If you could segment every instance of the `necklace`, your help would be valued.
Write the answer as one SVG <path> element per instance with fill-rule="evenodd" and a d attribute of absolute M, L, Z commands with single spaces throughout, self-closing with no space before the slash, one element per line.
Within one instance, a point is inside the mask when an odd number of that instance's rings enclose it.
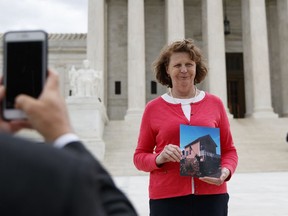
<path fill-rule="evenodd" d="M 184 99 L 174 98 L 171 88 L 169 88 L 169 93 L 172 98 L 174 104 L 181 104 L 181 107 L 186 118 L 187 118 L 189 122 L 192 115 L 192 108 L 191 104 L 195 101 L 195 97 L 200 93 L 197 88 L 198 87 L 194 86 L 195 87 L 194 96 L 190 98 Z"/>
<path fill-rule="evenodd" d="M 182 99 L 180 98 L 174 98 L 173 94 L 172 93 L 172 88 L 169 88 L 169 93 L 175 103 L 181 103 L 183 106 L 186 101 L 186 104 L 188 100 L 190 105 L 191 101 L 192 100 L 198 95 L 198 90 L 196 86 L 194 86 L 194 93 L 193 97 L 189 98 Z M 175 100 L 177 99 L 178 101 Z"/>
<path fill-rule="evenodd" d="M 194 96 L 190 98 L 184 99 L 174 98 L 174 96 L 173 96 L 171 88 L 169 88 L 169 90 L 170 96 L 171 96 L 174 103 L 175 104 L 181 104 L 181 107 L 186 118 L 190 121 L 191 116 L 193 115 L 192 112 L 192 108 L 191 104 L 194 102 L 195 98 L 198 94 L 198 90 L 196 86 L 193 87 L 195 87 Z"/>

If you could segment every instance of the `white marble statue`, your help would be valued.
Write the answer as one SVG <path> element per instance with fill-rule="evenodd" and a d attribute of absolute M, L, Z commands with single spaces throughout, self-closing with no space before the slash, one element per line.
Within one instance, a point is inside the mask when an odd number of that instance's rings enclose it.
<path fill-rule="evenodd" d="M 75 95 L 76 95 L 76 85 L 77 69 L 76 71 L 74 64 L 71 68 L 71 69 L 68 73 L 69 78 L 70 92 L 71 90 L 70 96 Z"/>
<path fill-rule="evenodd" d="M 70 71 L 69 70 L 69 75 L 70 87 L 72 91 L 72 95 L 70 96 L 81 97 L 99 97 L 100 83 L 100 79 L 99 72 L 94 70 L 90 68 L 90 65 L 88 60 L 84 60 L 83 63 L 83 68 L 76 70 L 74 66 L 73 65 Z"/>

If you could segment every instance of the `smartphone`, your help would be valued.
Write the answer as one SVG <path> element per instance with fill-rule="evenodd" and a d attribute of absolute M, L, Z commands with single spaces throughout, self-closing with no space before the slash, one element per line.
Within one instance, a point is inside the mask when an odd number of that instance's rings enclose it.
<path fill-rule="evenodd" d="M 39 30 L 41 31 L 13 31 L 5 33 L 3 39 L 3 77 L 3 84 L 5 87 L 6 93 L 2 105 L 2 115 L 5 120 L 21 119 L 25 119 L 26 117 L 25 113 L 15 108 L 15 98 L 20 94 L 25 94 L 33 97 L 38 98 L 41 93 L 44 86 L 47 75 L 47 58 L 48 37 L 45 31 Z"/>

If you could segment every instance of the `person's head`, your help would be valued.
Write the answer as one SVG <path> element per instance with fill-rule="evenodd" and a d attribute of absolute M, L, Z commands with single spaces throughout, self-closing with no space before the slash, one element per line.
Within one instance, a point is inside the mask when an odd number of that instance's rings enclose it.
<path fill-rule="evenodd" d="M 84 61 L 83 59 L 83 65 L 85 69 L 89 68 L 90 67 L 90 63 L 89 60 L 85 59 Z"/>
<path fill-rule="evenodd" d="M 194 43 L 192 39 L 185 39 L 183 40 L 179 40 L 165 46 L 164 47 L 161 52 L 157 59 L 153 63 L 153 68 L 156 75 L 156 78 L 161 84 L 171 88 L 173 87 L 172 80 L 169 74 L 169 70 L 171 61 L 171 56 L 176 57 L 175 54 L 179 54 L 178 58 L 182 56 L 188 56 L 191 61 L 195 63 L 196 68 L 196 73 L 194 72 L 195 77 L 194 78 L 194 83 L 192 84 L 197 84 L 204 80 L 207 74 L 208 70 L 203 58 L 201 51 Z"/>

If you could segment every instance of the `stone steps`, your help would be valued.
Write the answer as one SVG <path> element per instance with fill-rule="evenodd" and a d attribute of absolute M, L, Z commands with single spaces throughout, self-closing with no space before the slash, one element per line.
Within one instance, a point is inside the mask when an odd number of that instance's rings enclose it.
<path fill-rule="evenodd" d="M 140 120 L 136 120 L 132 121 L 110 121 L 105 128 L 103 139 L 106 145 L 104 161 L 103 162 L 105 166 L 108 170 L 113 176 L 122 176 L 141 175 L 145 175 L 148 173 L 141 172 L 136 169 L 133 163 L 133 154 L 137 144 L 138 133 L 139 131 Z"/>
<path fill-rule="evenodd" d="M 235 119 L 231 120 L 231 128 L 233 135 L 235 144 L 237 148 L 239 156 L 239 165 L 237 171 L 240 172 L 253 172 L 288 171 L 288 143 L 286 143 L 286 135 L 288 131 L 288 118 L 279 118 L 275 119 Z"/>
<path fill-rule="evenodd" d="M 274 119 L 230 119 L 231 129 L 235 145 L 237 149 L 239 157 L 239 164 L 236 172 L 259 172 L 282 171 L 288 171 L 288 144 L 285 140 L 288 129 L 288 118 L 278 118 Z M 103 139 L 106 144 L 106 149 L 103 163 L 111 174 L 114 176 L 148 175 L 146 173 L 139 171 L 134 167 L 133 160 L 133 154 L 137 144 L 137 140 L 139 129 L 140 119 L 132 121 L 110 121 L 105 128 Z"/>

